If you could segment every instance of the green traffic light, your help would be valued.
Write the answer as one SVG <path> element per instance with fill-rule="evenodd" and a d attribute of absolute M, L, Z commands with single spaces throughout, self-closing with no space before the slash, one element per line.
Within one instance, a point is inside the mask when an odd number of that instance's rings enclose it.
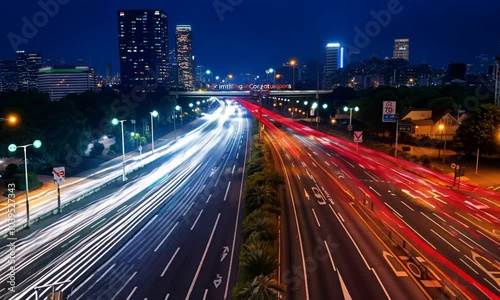
<path fill-rule="evenodd" d="M 42 144 L 40 140 L 35 140 L 33 143 L 34 148 L 40 148 Z"/>
<path fill-rule="evenodd" d="M 14 144 L 10 144 L 8 147 L 8 150 L 11 152 L 15 152 L 17 148 L 18 147 Z"/>
<path fill-rule="evenodd" d="M 111 122 L 112 122 L 113 125 L 117 125 L 119 122 L 120 121 L 116 118 L 113 118 Z"/>

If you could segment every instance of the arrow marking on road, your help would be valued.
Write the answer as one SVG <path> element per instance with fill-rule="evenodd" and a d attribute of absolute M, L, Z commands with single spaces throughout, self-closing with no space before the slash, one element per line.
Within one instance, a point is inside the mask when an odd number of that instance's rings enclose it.
<path fill-rule="evenodd" d="M 221 260 L 220 261 L 222 262 L 228 254 L 229 252 L 229 248 L 230 247 L 226 246 L 223 248 L 223 252 L 221 256 Z"/>
<path fill-rule="evenodd" d="M 221 277 L 218 273 L 217 275 L 217 279 L 216 279 L 213 281 L 215 288 L 218 288 L 219 286 L 222 282 L 222 275 Z"/>

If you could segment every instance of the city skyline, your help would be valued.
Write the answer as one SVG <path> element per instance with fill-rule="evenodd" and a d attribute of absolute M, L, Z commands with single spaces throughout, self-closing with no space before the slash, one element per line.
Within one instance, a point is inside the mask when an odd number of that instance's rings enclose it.
<path fill-rule="evenodd" d="M 493 17 L 495 11 L 500 9 L 500 3 L 490 3 L 472 7 L 454 3 L 454 12 L 447 18 L 441 17 L 448 4 L 440 3 L 430 12 L 424 4 L 402 1 L 378 1 L 372 2 L 358 1 L 354 4 L 342 4 L 342 10 L 328 14 L 329 8 L 338 8 L 333 4 L 321 4 L 325 8 L 317 12 L 319 1 L 314 1 L 307 6 L 294 1 L 280 1 L 264 6 L 244 2 L 234 7 L 222 1 L 195 4 L 200 9 L 192 10 L 193 3 L 171 3 L 159 4 L 152 1 L 143 1 L 144 9 L 160 9 L 169 16 L 169 48 L 174 47 L 175 27 L 180 24 L 189 24 L 197 32 L 194 42 L 195 63 L 217 71 L 222 75 L 226 73 L 262 72 L 270 67 L 275 67 L 293 57 L 302 63 L 318 57 L 323 57 L 324 45 L 331 42 L 345 44 L 347 58 L 350 52 L 360 50 L 362 57 L 367 58 L 374 52 L 380 57 L 392 57 L 393 41 L 398 38 L 410 38 L 412 46 L 411 64 L 429 63 L 438 68 L 443 67 L 452 62 L 474 63 L 474 58 L 481 53 L 487 53 L 491 59 L 500 51 L 500 34 L 489 29 L 500 27 L 500 22 Z M 117 11 L 135 8 L 139 8 L 130 1 L 123 1 L 119 4 L 107 4 L 98 6 L 97 1 L 82 3 L 59 0 L 57 10 L 49 7 L 48 20 L 40 19 L 32 37 L 24 38 L 23 31 L 26 21 L 30 23 L 39 12 L 44 12 L 43 6 L 36 3 L 21 6 L 17 3 L 10 3 L 8 11 L 13 12 L 3 16 L 2 23 L 3 37 L 0 49 L 0 59 L 10 60 L 16 56 L 11 39 L 17 35 L 18 48 L 33 52 L 40 52 L 43 59 L 63 59 L 70 64 L 82 57 L 90 65 L 95 66 L 98 74 L 105 74 L 106 64 L 111 63 L 115 72 L 119 72 L 118 35 L 116 24 Z M 94 21 L 89 25 L 82 21 L 81 14 Z M 426 24 L 421 24 L 421 14 L 426 14 Z M 436 50 L 428 52 L 430 44 Z M 447 32 L 445 37 L 440 33 L 443 29 Z M 467 18 L 468 22 L 455 22 Z M 257 13 L 261 22 L 254 19 Z M 453 25 L 454 30 L 444 29 Z"/>

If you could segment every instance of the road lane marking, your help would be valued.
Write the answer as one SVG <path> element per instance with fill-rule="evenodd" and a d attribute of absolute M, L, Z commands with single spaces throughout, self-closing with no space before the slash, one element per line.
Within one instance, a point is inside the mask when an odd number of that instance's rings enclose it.
<path fill-rule="evenodd" d="M 344 300 L 352 300 L 352 297 L 351 297 L 347 288 L 344 282 L 340 273 L 341 272 L 337 272 L 341 286 L 343 295 L 344 296 Z"/>
<path fill-rule="evenodd" d="M 450 225 L 451 228 L 463 236 L 476 245 L 486 251 L 489 251 L 487 250 L 479 244 L 460 231 L 454 227 Z"/>
<path fill-rule="evenodd" d="M 498 245 L 500 245 L 500 243 L 499 243 L 488 236 L 479 230 L 476 230 L 477 232 L 488 239 L 494 243 Z"/>
<path fill-rule="evenodd" d="M 219 221 L 221 214 L 222 213 L 218 213 L 217 218 L 215 223 L 208 241 L 204 252 L 199 265 L 192 282 L 185 299 L 189 300 L 195 284 L 199 275 L 200 272 L 205 259 L 212 240 Z"/>
<path fill-rule="evenodd" d="M 206 299 L 208 293 L 208 289 L 205 289 L 204 296 L 203 295 L 203 300 L 207 300 Z"/>
<path fill-rule="evenodd" d="M 239 157 L 239 151 L 236 156 L 236 159 L 240 158 Z"/>
<path fill-rule="evenodd" d="M 469 244 L 460 238 L 459 237 L 459 241 L 460 241 L 470 248 L 473 249 L 475 248 L 473 247 Z"/>
<path fill-rule="evenodd" d="M 414 212 L 415 210 L 412 208 L 407 204 L 403 201 L 400 202 L 407 207 L 409 209 Z"/>
<path fill-rule="evenodd" d="M 337 272 L 335 264 L 332 257 L 328 244 L 326 240 L 324 240 L 324 242 L 327 252 L 329 256 L 330 261 L 332 265 L 333 269 L 336 273 L 336 270 Z"/>
<path fill-rule="evenodd" d="M 492 283 L 486 278 L 483 277 L 483 279 L 493 287 L 500 293 L 500 289 L 499 289 Z"/>
<path fill-rule="evenodd" d="M 401 219 L 403 219 L 403 216 L 399 213 L 386 202 L 383 203 L 388 207 Z"/>
<path fill-rule="evenodd" d="M 210 203 L 209 202 L 212 196 L 212 194 L 210 194 L 207 199 L 206 202 L 206 203 Z"/>
<path fill-rule="evenodd" d="M 359 167 L 362 167 L 360 168 L 365 169 L 365 167 L 363 165 L 359 164 L 358 163 Z"/>
<path fill-rule="evenodd" d="M 445 220 L 437 214 L 435 213 L 433 213 L 435 216 L 445 223 L 446 223 L 446 220 Z"/>
<path fill-rule="evenodd" d="M 170 235 L 177 226 L 180 223 L 178 222 L 177 222 L 168 233 L 160 243 L 155 249 L 154 252 L 158 252 L 157 251 L 162 245 L 165 241 Z"/>
<path fill-rule="evenodd" d="M 388 257 L 391 257 L 395 259 L 395 257 L 390 253 L 384 250 L 382 253 L 384 258 L 390 267 L 397 277 L 404 277 L 408 276 L 407 272 L 405 271 L 398 271 L 389 259 Z"/>
<path fill-rule="evenodd" d="M 308 166 L 304 163 L 306 162 L 301 161 L 302 166 L 304 167 Z"/>
<path fill-rule="evenodd" d="M 292 202 L 292 206 L 293 208 L 296 225 L 298 236 L 299 244 L 301 255 L 303 274 L 303 276 L 305 291 L 306 300 L 309 300 L 308 279 L 306 270 L 305 259 L 301 234 L 300 230 L 300 226 L 298 220 L 297 212 L 294 199 L 292 189 L 289 180 L 287 180 L 287 183 Z M 286 178 L 288 179 L 288 173 L 286 168 L 283 168 L 285 173 Z M 285 164 L 283 160 L 280 155 L 280 158 L 283 164 Z M 305 165 L 303 161 L 302 163 L 304 165 Z"/>
<path fill-rule="evenodd" d="M 354 240 L 351 235 L 346 228 L 343 223 L 339 218 L 337 214 L 334 210 L 332 206 L 329 203 L 328 207 L 329 206 L 335 216 L 338 220 L 340 224 L 341 225 L 348 236 L 357 250 L 359 254 L 364 262 L 368 270 L 372 269 L 371 268 L 360 250 L 358 246 Z"/>
<path fill-rule="evenodd" d="M 78 239 L 80 236 L 81 235 L 77 235 L 77 236 L 73 238 L 67 242 L 62 245 L 61 248 L 64 248 L 70 244 L 74 241 Z"/>
<path fill-rule="evenodd" d="M 125 283 L 118 291 L 111 300 L 114 300 L 128 284 L 135 276 L 137 274 L 137 270 Z"/>
<path fill-rule="evenodd" d="M 324 161 L 327 166 L 330 166 L 330 164 L 326 161 Z"/>
<path fill-rule="evenodd" d="M 232 172 L 231 174 L 234 175 L 234 173 L 236 165 L 233 165 Z"/>
<path fill-rule="evenodd" d="M 355 166 L 342 157 L 338 157 L 341 159 L 353 168 L 355 168 Z"/>
<path fill-rule="evenodd" d="M 369 188 L 370 189 L 376 193 L 380 198 L 381 196 L 381 194 L 372 187 L 370 185 Z"/>
<path fill-rule="evenodd" d="M 459 260 L 472 270 L 472 271 L 478 275 L 479 275 L 479 272 L 478 272 L 468 264 L 461 258 L 459 258 Z"/>
<path fill-rule="evenodd" d="M 429 245 L 436 250 L 438 249 L 433 245 L 433 244 L 428 241 L 421 235 L 412 227 L 402 219 L 400 220 L 408 227 L 423 240 Z"/>
<path fill-rule="evenodd" d="M 124 205 L 124 206 L 117 210 L 117 213 L 121 213 L 120 212 L 128 207 L 128 205 Z"/>
<path fill-rule="evenodd" d="M 170 296 L 170 294 L 167 294 L 164 300 L 168 300 Z"/>
<path fill-rule="evenodd" d="M 339 216 L 343 223 L 344 222 L 345 224 L 345 221 L 340 213 L 338 213 Z"/>
<path fill-rule="evenodd" d="M 203 212 L 203 209 L 202 209 L 197 217 L 190 230 L 191 231 L 194 229 L 200 217 Z"/>
<path fill-rule="evenodd" d="M 101 223 L 105 221 L 107 218 L 104 218 L 98 221 L 98 222 L 91 226 L 92 229 L 97 226 Z"/>
<path fill-rule="evenodd" d="M 188 206 L 183 214 L 183 216 L 185 216 L 189 210 L 194 204 L 194 202 L 190 202 L 192 203 Z"/>
<path fill-rule="evenodd" d="M 314 208 L 312 208 L 312 211 L 317 223 L 318 227 L 321 227 L 320 223 L 316 214 Z"/>
<path fill-rule="evenodd" d="M 444 231 L 450 234 L 451 236 L 451 233 L 450 232 L 435 221 L 429 217 L 425 214 L 423 213 L 425 212 L 420 212 L 421 214 L 432 222 L 437 226 L 443 230 Z"/>
<path fill-rule="evenodd" d="M 126 300 L 130 300 L 133 295 L 135 292 L 137 288 L 137 286 L 136 286 L 129 295 L 126 299 Z"/>
<path fill-rule="evenodd" d="M 376 182 L 378 182 L 378 180 L 373 176 L 366 171 L 364 171 L 364 173 L 374 180 Z"/>
<path fill-rule="evenodd" d="M 450 246 L 458 252 L 460 252 L 460 250 L 453 245 L 440 235 L 432 229 L 429 230 L 439 237 Z"/>
<path fill-rule="evenodd" d="M 227 201 L 226 200 L 228 193 L 231 183 L 232 182 L 229 182 L 227 187 L 226 190 L 225 194 L 224 199 L 223 201 Z"/>
<path fill-rule="evenodd" d="M 297 172 L 297 176 L 299 180 L 301 180 L 300 176 Z"/>
<path fill-rule="evenodd" d="M 160 277 L 163 277 L 171 264 L 175 258 L 180 249 L 180 247 L 178 247 L 171 258 L 167 264 L 165 268 L 161 274 Z"/>
<path fill-rule="evenodd" d="M 388 299 L 390 300 L 391 298 L 382 282 L 377 273 L 375 269 L 373 268 L 371 269 L 377 279 L 377 280 L 379 283 Z"/>

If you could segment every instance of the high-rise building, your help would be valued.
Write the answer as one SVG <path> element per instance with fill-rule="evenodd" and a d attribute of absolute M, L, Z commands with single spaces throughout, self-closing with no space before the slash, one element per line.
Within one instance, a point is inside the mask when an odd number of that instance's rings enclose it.
<path fill-rule="evenodd" d="M 344 61 L 344 48 L 338 43 L 328 43 L 326 47 L 326 57 L 324 71 L 324 89 L 333 89 L 333 83 L 332 79 L 335 72 L 340 69 L 344 67 L 343 63 Z"/>
<path fill-rule="evenodd" d="M 176 30 L 176 50 L 179 79 L 179 84 L 184 86 L 188 90 L 194 90 L 194 60 L 192 42 L 192 31 L 190 25 L 177 25 Z"/>
<path fill-rule="evenodd" d="M 196 82 L 199 83 L 204 83 L 205 81 L 205 70 L 204 66 L 198 65 L 200 66 L 196 66 L 195 79 Z"/>
<path fill-rule="evenodd" d="M 49 94 L 49 98 L 53 101 L 59 100 L 65 96 L 72 93 L 78 94 L 87 91 L 96 89 L 96 81 L 94 69 L 87 66 L 65 66 L 61 67 L 45 67 L 40 69 L 38 74 L 39 90 L 40 92 Z"/>
<path fill-rule="evenodd" d="M 395 39 L 394 44 L 393 58 L 401 58 L 407 60 L 405 61 L 409 61 L 409 39 Z"/>
<path fill-rule="evenodd" d="M 16 50 L 16 65 L 18 80 L 18 89 L 25 91 L 31 90 L 35 90 L 38 88 L 37 81 L 37 77 L 38 71 L 42 66 L 42 62 L 41 58 L 40 53 L 30 53 L 23 50 Z"/>
<path fill-rule="evenodd" d="M 163 12 L 159 10 L 127 10 L 118 12 L 118 21 L 119 43 L 120 67 L 121 81 L 122 85 L 129 86 L 155 87 L 157 84 L 161 85 L 166 84 L 168 76 L 168 30 L 167 15 Z"/>
<path fill-rule="evenodd" d="M 0 60 L 0 92 L 14 91 L 18 89 L 18 75 L 16 65 L 16 61 Z"/>

